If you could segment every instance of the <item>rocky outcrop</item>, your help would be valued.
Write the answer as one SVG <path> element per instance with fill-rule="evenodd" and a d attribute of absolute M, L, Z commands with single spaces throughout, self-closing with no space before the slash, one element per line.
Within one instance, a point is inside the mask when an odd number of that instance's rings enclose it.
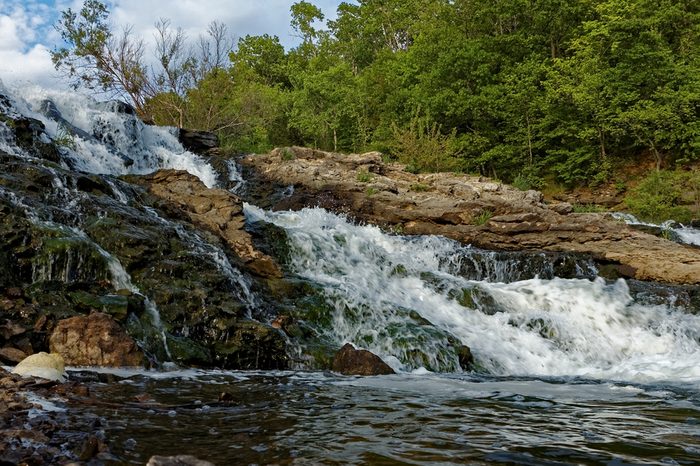
<path fill-rule="evenodd" d="M 347 343 L 335 354 L 332 365 L 332 370 L 345 375 L 356 375 L 367 376 L 395 374 L 394 370 L 389 366 L 379 357 L 367 350 L 357 349 L 350 343 Z"/>
<path fill-rule="evenodd" d="M 247 172 L 253 203 L 277 209 L 297 209 L 307 206 L 320 206 L 336 212 L 347 213 L 359 220 L 373 223 L 403 234 L 438 234 L 488 250 L 569 252 L 590 255 L 601 265 L 606 265 L 620 276 L 676 284 L 700 284 L 700 251 L 634 230 L 623 223 L 603 214 L 573 213 L 570 204 L 545 204 L 541 192 L 523 191 L 480 177 L 442 173 L 432 174 L 414 174 L 406 172 L 402 165 L 383 162 L 380 153 L 343 155 L 302 148 L 287 148 L 274 150 L 270 154 L 247 156 L 240 161 Z"/>
<path fill-rule="evenodd" d="M 181 144 L 189 151 L 199 154 L 208 154 L 219 149 L 219 143 L 218 136 L 214 133 L 207 131 L 194 130 L 181 128 L 178 132 L 178 138 Z"/>
<path fill-rule="evenodd" d="M 144 356 L 132 338 L 107 314 L 99 313 L 94 313 L 87 316 L 79 316 L 59 321 L 54 329 L 49 341 L 51 351 L 60 354 L 68 365 L 83 366 L 109 366 L 113 367 L 130 366 L 139 366 L 143 364 Z"/>
<path fill-rule="evenodd" d="M 198 178 L 184 171 L 162 170 L 153 174 L 133 179 L 135 182 L 145 185 L 151 194 L 174 204 L 194 225 L 211 232 L 223 239 L 246 267 L 257 275 L 265 277 L 281 277 L 281 271 L 275 260 L 255 248 L 251 236 L 245 230 L 245 220 L 241 200 L 233 194 L 223 189 L 208 189 Z"/>

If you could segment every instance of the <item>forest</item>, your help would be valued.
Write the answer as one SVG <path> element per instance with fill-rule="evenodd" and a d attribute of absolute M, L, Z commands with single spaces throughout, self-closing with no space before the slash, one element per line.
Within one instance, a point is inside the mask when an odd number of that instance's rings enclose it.
<path fill-rule="evenodd" d="M 294 144 L 341 152 L 377 150 L 406 164 L 409 171 L 459 171 L 484 174 L 526 189 L 555 184 L 568 187 L 616 182 L 616 173 L 643 164 L 656 173 L 650 185 L 668 184 L 670 198 L 700 183 L 691 168 L 700 157 L 700 5 L 696 0 L 365 0 L 339 5 L 336 19 L 327 21 L 319 8 L 304 0 L 291 6 L 292 27 L 300 43 L 287 50 L 275 35 L 246 36 L 231 42 L 226 25 L 211 23 L 208 36 L 194 42 L 166 19 L 157 24 L 156 50 L 146 52 L 142 38 L 135 37 L 129 28 L 117 32 L 110 26 L 108 6 L 96 0 L 87 0 L 80 12 L 66 10 L 57 26 L 66 44 L 53 52 L 54 64 L 78 85 L 126 95 L 144 119 L 160 124 L 215 131 L 227 149 L 236 152 L 264 152 L 273 147 Z M 149 65 L 146 57 L 155 54 L 158 66 Z"/>

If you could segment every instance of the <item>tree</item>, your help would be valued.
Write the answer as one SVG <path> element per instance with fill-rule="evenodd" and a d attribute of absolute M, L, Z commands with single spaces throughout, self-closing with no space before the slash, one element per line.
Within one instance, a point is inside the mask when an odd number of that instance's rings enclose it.
<path fill-rule="evenodd" d="M 149 81 L 143 59 L 144 47 L 143 41 L 135 38 L 131 27 L 125 27 L 119 35 L 115 35 L 107 22 L 109 14 L 106 5 L 97 0 L 87 0 L 78 14 L 69 8 L 62 13 L 57 28 L 62 38 L 69 46 L 51 51 L 52 61 L 57 70 L 62 70 L 67 74 L 74 88 L 83 86 L 95 90 L 99 90 L 118 95 L 126 95 L 135 106 L 138 112 L 143 116 L 145 103 L 149 90 Z"/>

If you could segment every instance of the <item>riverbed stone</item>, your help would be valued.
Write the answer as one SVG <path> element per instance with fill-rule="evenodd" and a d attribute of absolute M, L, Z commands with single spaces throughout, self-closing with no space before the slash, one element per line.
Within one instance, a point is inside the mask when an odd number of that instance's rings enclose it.
<path fill-rule="evenodd" d="M 346 343 L 336 354 L 333 360 L 332 367 L 333 371 L 346 375 L 356 375 L 369 376 L 395 374 L 394 370 L 384 362 L 381 358 L 367 350 L 357 349 L 350 343 Z"/>
<path fill-rule="evenodd" d="M 162 456 L 155 455 L 151 457 L 147 463 L 147 466 L 214 466 L 214 464 L 208 461 L 202 460 L 190 455 Z"/>
<path fill-rule="evenodd" d="M 18 363 L 27 357 L 26 353 L 16 348 L 9 347 L 0 348 L 0 363 L 9 364 L 13 365 Z"/>
<path fill-rule="evenodd" d="M 144 356 L 132 338 L 109 315 L 97 312 L 86 316 L 79 316 L 59 321 L 53 331 L 49 340 L 51 351 L 61 354 L 68 365 L 87 366 L 139 366 L 143 364 Z"/>

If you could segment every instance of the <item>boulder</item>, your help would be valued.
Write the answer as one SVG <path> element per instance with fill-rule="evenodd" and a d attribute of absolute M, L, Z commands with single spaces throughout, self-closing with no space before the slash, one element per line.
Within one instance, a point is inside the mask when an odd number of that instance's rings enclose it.
<path fill-rule="evenodd" d="M 0 348 L 0 363 L 11 364 L 16 364 L 20 362 L 27 357 L 27 354 L 23 351 L 16 348 L 9 347 Z"/>
<path fill-rule="evenodd" d="M 282 277 L 281 270 L 273 258 L 261 252 L 255 247 L 251 236 L 245 229 L 245 219 L 241 200 L 235 195 L 223 189 L 209 189 L 196 177 L 184 171 L 163 170 L 133 180 L 147 186 L 150 193 L 164 200 L 171 202 L 197 226 L 209 231 L 222 238 L 247 268 L 258 276 L 267 277 Z"/>
<path fill-rule="evenodd" d="M 66 380 L 66 375 L 64 367 L 64 361 L 60 354 L 54 353 L 49 354 L 44 352 L 41 352 L 36 354 L 29 356 L 23 360 L 13 369 L 12 373 L 25 377 L 36 377 L 54 381 L 62 382 Z"/>
<path fill-rule="evenodd" d="M 368 376 L 394 374 L 394 370 L 389 366 L 379 357 L 367 350 L 357 349 L 350 343 L 346 343 L 336 354 L 333 360 L 332 367 L 333 371 L 346 375 L 357 375 Z"/>
<path fill-rule="evenodd" d="M 65 319 L 58 322 L 51 335 L 49 341 L 51 351 L 62 355 L 67 364 L 81 366 L 110 366 L 114 367 L 127 366 L 142 366 L 144 356 L 132 338 L 118 325 L 116 321 L 106 314 L 97 312 L 86 316 L 81 316 Z"/>

